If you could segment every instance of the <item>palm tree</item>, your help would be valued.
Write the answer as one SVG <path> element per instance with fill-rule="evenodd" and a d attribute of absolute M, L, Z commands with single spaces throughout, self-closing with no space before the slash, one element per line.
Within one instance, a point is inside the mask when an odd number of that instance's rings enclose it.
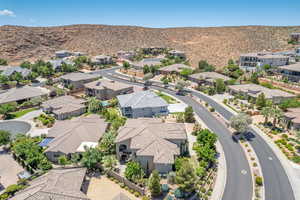
<path fill-rule="evenodd" d="M 90 97 L 88 100 L 88 112 L 93 113 L 95 113 L 101 110 L 101 102 L 97 99 L 95 98 L 97 97 Z"/>
<path fill-rule="evenodd" d="M 283 113 L 281 109 L 277 107 L 274 106 L 271 111 L 271 115 L 273 118 L 273 127 L 275 127 L 277 122 L 278 122 L 282 119 L 283 115 Z"/>
<path fill-rule="evenodd" d="M 273 107 L 264 107 L 261 111 L 261 113 L 264 117 L 265 119 L 264 124 L 267 124 L 268 122 L 269 117 L 271 116 L 272 108 Z"/>

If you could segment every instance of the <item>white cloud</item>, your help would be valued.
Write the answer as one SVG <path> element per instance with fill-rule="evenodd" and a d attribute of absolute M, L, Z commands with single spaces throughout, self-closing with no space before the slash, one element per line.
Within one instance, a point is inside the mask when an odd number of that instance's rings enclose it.
<path fill-rule="evenodd" d="M 6 9 L 2 10 L 0 10 L 0 16 L 4 16 L 15 17 L 16 16 L 14 12 Z"/>

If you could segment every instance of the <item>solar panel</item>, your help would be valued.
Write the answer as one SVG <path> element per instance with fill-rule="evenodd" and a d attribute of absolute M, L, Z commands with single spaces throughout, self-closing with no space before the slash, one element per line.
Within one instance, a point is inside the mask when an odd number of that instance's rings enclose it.
<path fill-rule="evenodd" d="M 46 138 L 42 140 L 39 144 L 40 147 L 44 147 L 48 145 L 54 138 Z"/>

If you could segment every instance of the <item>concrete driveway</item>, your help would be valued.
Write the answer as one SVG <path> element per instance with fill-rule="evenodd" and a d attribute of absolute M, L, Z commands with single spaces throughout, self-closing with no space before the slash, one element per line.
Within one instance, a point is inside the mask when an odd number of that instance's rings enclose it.
<path fill-rule="evenodd" d="M 12 157 L 12 155 L 5 152 L 4 152 L 2 148 L 0 146 L 0 183 L 5 187 L 6 187 L 12 184 L 16 184 L 18 180 L 17 174 L 22 171 L 23 171 L 23 169 Z"/>

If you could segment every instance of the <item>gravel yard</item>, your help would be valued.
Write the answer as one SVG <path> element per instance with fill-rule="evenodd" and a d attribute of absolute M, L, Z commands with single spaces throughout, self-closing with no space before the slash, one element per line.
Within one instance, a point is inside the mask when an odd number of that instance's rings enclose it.
<path fill-rule="evenodd" d="M 122 189 L 119 185 L 114 182 L 110 180 L 106 177 L 104 176 L 100 176 L 102 177 L 92 177 L 90 181 L 89 186 L 87 193 L 87 196 L 92 200 L 98 200 L 100 196 L 101 200 L 110 200 L 112 199 L 119 194 L 122 193 L 129 197 L 132 200 L 139 200 L 136 197 L 124 189 Z"/>
<path fill-rule="evenodd" d="M 18 179 L 17 174 L 22 171 L 23 171 L 23 168 L 11 157 L 13 156 L 9 154 L 5 152 L 4 152 L 2 148 L 0 148 L 0 183 L 5 187 L 6 187 L 12 184 L 16 184 Z M 0 192 L 1 194 L 1 190 Z"/>

